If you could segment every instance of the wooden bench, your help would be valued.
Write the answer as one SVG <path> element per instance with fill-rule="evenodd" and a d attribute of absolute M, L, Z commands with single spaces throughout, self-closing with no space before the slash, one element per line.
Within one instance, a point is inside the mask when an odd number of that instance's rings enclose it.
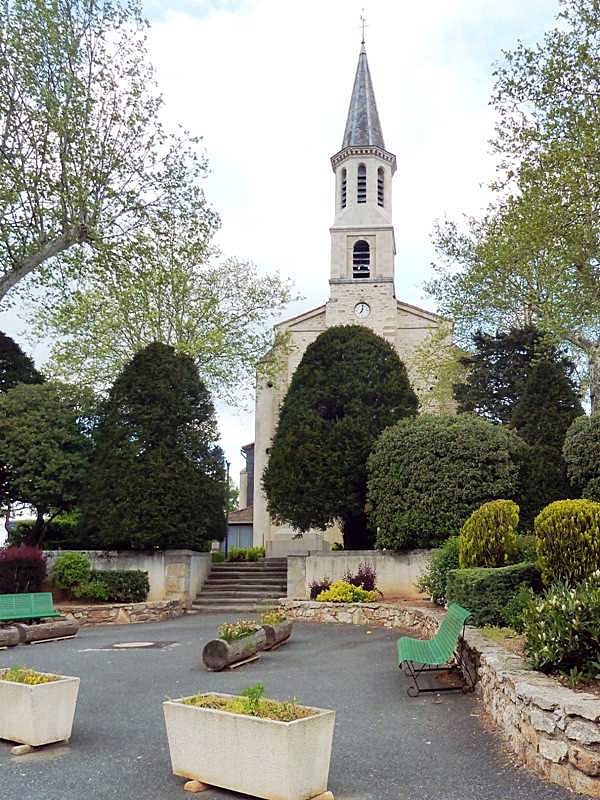
<path fill-rule="evenodd" d="M 35 619 L 57 618 L 63 616 L 58 612 L 54 610 L 52 594 L 49 592 L 39 592 L 37 593 L 25 593 L 0 595 L 0 621 L 37 620 Z"/>
<path fill-rule="evenodd" d="M 434 637 L 428 640 L 422 640 L 409 637 L 402 637 L 397 641 L 398 666 L 404 669 L 405 674 L 415 682 L 406 690 L 410 697 L 415 697 L 422 692 L 436 692 L 462 689 L 462 686 L 423 687 L 419 685 L 418 678 L 423 672 L 464 671 L 468 677 L 470 688 L 475 684 L 468 667 L 462 656 L 462 638 L 466 622 L 471 613 L 457 604 L 451 604 L 444 619 Z M 455 663 L 450 666 L 451 659 L 455 659 Z"/>

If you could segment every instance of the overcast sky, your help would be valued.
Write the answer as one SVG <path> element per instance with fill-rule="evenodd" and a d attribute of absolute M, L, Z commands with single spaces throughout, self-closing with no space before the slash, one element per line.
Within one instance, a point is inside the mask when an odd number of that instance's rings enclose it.
<path fill-rule="evenodd" d="M 398 167 L 394 183 L 394 219 L 396 234 L 396 294 L 400 299 L 435 310 L 421 288 L 433 257 L 430 236 L 435 219 L 475 212 L 487 203 L 483 184 L 493 168 L 487 143 L 493 129 L 493 117 L 488 104 L 493 81 L 493 63 L 519 39 L 537 42 L 555 18 L 559 0 L 429 0 L 419 3 L 393 0 L 145 0 L 145 10 L 151 21 L 150 48 L 170 120 L 201 136 L 212 170 L 205 184 L 206 194 L 223 219 L 218 243 L 225 254 L 253 260 L 263 271 L 277 270 L 293 279 L 304 301 L 290 308 L 289 316 L 327 301 L 329 269 L 329 228 L 333 219 L 333 175 L 328 158 L 340 149 L 360 44 L 360 12 L 364 5 L 367 19 L 366 46 L 386 147 L 397 156 Z M 219 409 L 222 442 L 236 478 L 241 466 L 239 446 L 254 440 L 253 415 Z M 26 325 L 7 312 L 0 315 L 0 326 L 27 347 L 19 334 Z M 33 354 L 40 363 L 45 349 L 39 347 Z"/>

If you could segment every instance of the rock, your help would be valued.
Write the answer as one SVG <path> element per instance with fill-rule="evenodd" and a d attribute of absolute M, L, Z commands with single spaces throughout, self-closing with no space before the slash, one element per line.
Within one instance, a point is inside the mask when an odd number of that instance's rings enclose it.
<path fill-rule="evenodd" d="M 578 770 L 574 769 L 570 771 L 570 788 L 574 791 L 580 794 L 584 794 L 596 798 L 600 798 L 600 780 L 588 776 Z"/>
<path fill-rule="evenodd" d="M 542 736 L 539 741 L 539 753 L 546 759 L 553 762 L 558 763 L 562 762 L 567 758 L 569 749 L 567 744 L 563 741 L 550 739 Z"/>
<path fill-rule="evenodd" d="M 595 744 L 600 743 L 600 725 L 598 725 L 586 720 L 574 720 L 567 725 L 565 733 L 568 738 L 584 744 Z"/>
<path fill-rule="evenodd" d="M 543 731 L 549 733 L 554 733 L 556 726 L 555 718 L 551 715 L 540 710 L 539 708 L 532 707 L 529 714 L 531 723 L 536 731 Z"/>
<path fill-rule="evenodd" d="M 572 765 L 582 772 L 591 777 L 600 777 L 600 752 L 593 751 L 577 746 L 572 746 L 569 750 L 569 760 Z"/>
<path fill-rule="evenodd" d="M 600 722 L 600 697 L 587 693 L 573 693 L 573 697 L 564 703 L 564 710 L 566 715 L 582 717 L 593 722 Z"/>
<path fill-rule="evenodd" d="M 193 793 L 198 793 L 204 791 L 209 788 L 207 785 L 197 780 L 188 780 L 184 785 L 184 790 Z"/>

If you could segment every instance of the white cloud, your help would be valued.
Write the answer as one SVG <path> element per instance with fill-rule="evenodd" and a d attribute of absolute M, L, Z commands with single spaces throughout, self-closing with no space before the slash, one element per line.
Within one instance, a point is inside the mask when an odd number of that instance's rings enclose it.
<path fill-rule="evenodd" d="M 386 145 L 399 159 L 394 188 L 394 212 L 397 245 L 396 294 L 410 302 L 428 304 L 421 287 L 433 255 L 429 238 L 435 218 L 473 212 L 486 203 L 486 192 L 479 186 L 492 172 L 487 143 L 494 121 L 487 103 L 492 85 L 492 62 L 519 37 L 535 42 L 550 25 L 558 7 L 556 0 L 433 0 L 422 3 L 355 0 L 258 0 L 202 2 L 195 0 L 173 0 L 173 4 L 148 0 L 148 13 L 155 15 L 149 42 L 170 119 L 201 135 L 212 167 L 205 190 L 224 220 L 219 242 L 225 253 L 253 259 L 263 270 L 277 269 L 293 278 L 309 309 L 328 298 L 329 229 L 333 216 L 333 178 L 329 161 L 341 142 L 360 43 L 359 13 L 366 5 L 368 54 Z M 253 439 L 252 417 L 219 410 L 224 445 L 235 477 L 241 465 L 239 447 Z M 23 327 L 0 314 L 0 324 L 14 331 Z"/>

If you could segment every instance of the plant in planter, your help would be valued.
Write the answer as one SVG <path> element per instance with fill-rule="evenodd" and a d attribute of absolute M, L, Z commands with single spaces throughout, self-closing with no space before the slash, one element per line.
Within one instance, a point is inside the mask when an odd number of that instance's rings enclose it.
<path fill-rule="evenodd" d="M 0 671 L 0 738 L 32 746 L 39 746 L 60 741 L 69 741 L 71 734 L 80 680 L 79 678 L 38 672 L 34 670 L 20 667 L 12 667 Z"/>
<path fill-rule="evenodd" d="M 269 650 L 281 645 L 289 639 L 292 631 L 292 621 L 287 619 L 286 613 L 281 609 L 265 610 L 261 615 L 261 623 L 266 635 L 266 645 L 264 649 Z"/>
<path fill-rule="evenodd" d="M 326 792 L 336 711 L 298 705 L 295 699 L 282 702 L 265 698 L 262 683 L 245 690 L 241 696 L 222 694 L 203 694 L 166 701 L 163 705 L 173 773 L 192 780 L 262 798 L 286 800 L 309 800 Z"/>
<path fill-rule="evenodd" d="M 210 641 L 203 647 L 202 660 L 206 668 L 211 671 L 219 671 L 230 665 L 244 661 L 256 655 L 257 651 L 265 648 L 266 642 L 266 634 L 260 623 L 250 620 L 239 620 L 232 623 L 224 623 L 218 627 L 219 638 Z"/>

